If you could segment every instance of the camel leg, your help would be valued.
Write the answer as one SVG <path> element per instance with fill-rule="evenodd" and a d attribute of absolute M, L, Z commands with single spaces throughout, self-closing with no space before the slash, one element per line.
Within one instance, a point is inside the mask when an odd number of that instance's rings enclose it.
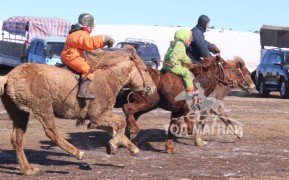
<path fill-rule="evenodd" d="M 140 130 L 136 122 L 136 120 L 134 116 L 134 113 L 138 112 L 138 110 L 144 106 L 146 105 L 144 104 L 132 103 L 128 103 L 123 106 L 123 110 L 126 116 L 127 121 L 129 126 L 129 138 L 132 140 L 137 136 L 140 131 Z"/>
<path fill-rule="evenodd" d="M 174 154 L 176 151 L 175 147 L 174 149 L 173 139 L 173 135 L 171 131 L 171 127 L 173 123 L 171 120 L 168 130 L 168 134 L 166 142 L 166 146 L 165 146 L 167 153 L 172 154 Z"/>
<path fill-rule="evenodd" d="M 46 134 L 46 136 L 59 146 L 64 150 L 70 154 L 78 159 L 82 159 L 84 153 L 64 139 L 60 134 L 57 129 L 55 124 L 55 120 L 53 116 L 47 116 L 38 118 L 41 123 Z"/>
<path fill-rule="evenodd" d="M 23 148 L 24 139 L 24 135 L 27 129 L 27 127 L 29 119 L 29 114 L 27 113 L 22 112 L 18 111 L 20 112 L 14 113 L 14 115 L 10 114 L 11 119 L 12 117 L 13 123 L 13 130 L 11 138 L 11 142 L 16 153 L 18 162 L 20 166 L 20 168 L 23 174 L 28 175 L 33 175 L 37 173 L 41 169 L 29 165 L 29 163 L 24 152 L 24 146 Z"/>
<path fill-rule="evenodd" d="M 220 114 L 220 118 L 224 123 L 226 126 L 227 129 L 229 125 L 233 125 L 233 122 L 231 120 L 227 119 L 228 117 L 228 116 L 225 112 L 224 108 L 221 106 L 219 106 L 218 110 Z M 239 138 L 239 139 L 243 137 L 243 133 L 236 134 L 235 129 L 235 127 L 233 127 L 234 131 L 234 135 L 238 138 Z"/>
<path fill-rule="evenodd" d="M 193 135 L 194 121 L 190 119 L 186 118 L 185 117 L 185 122 L 187 125 L 187 131 L 188 135 Z"/>
<path fill-rule="evenodd" d="M 125 135 L 126 122 L 124 118 L 118 115 L 116 115 L 111 112 L 107 112 L 100 117 L 94 118 L 94 119 L 96 126 L 102 129 L 109 131 L 109 133 L 111 133 L 113 137 L 112 138 L 108 143 L 107 148 L 106 150 L 108 154 L 115 154 L 115 150 L 116 150 L 118 146 L 123 145 L 129 149 L 129 151 L 133 154 L 137 154 L 139 151 L 138 147 L 129 140 Z"/>
<path fill-rule="evenodd" d="M 187 111 L 186 110 L 183 114 L 184 120 L 187 126 L 187 131 L 188 135 L 193 135 L 194 126 L 195 118 L 195 111 L 192 109 L 191 108 L 189 112 Z"/>
<path fill-rule="evenodd" d="M 35 109 L 34 114 L 41 123 L 46 134 L 46 136 L 59 146 L 64 150 L 70 154 L 78 159 L 82 159 L 84 153 L 64 139 L 60 134 L 55 124 L 55 119 L 53 114 L 52 105 L 48 103 L 46 103 L 46 106 L 41 106 L 40 104 L 39 109 Z M 44 109 L 40 107 L 45 107 L 45 109 Z"/>
<path fill-rule="evenodd" d="M 225 124 L 227 127 L 230 123 L 231 124 L 233 123 L 229 120 L 225 118 L 228 117 L 226 113 L 225 112 L 224 108 L 221 106 L 219 106 L 218 110 L 220 114 L 221 117 L 220 118 Z"/>
<path fill-rule="evenodd" d="M 24 149 L 24 136 L 26 132 L 29 119 L 29 113 L 19 110 L 13 102 L 6 96 L 2 96 L 2 101 L 5 108 L 10 117 L 13 122 L 13 129 L 11 139 L 11 143 L 15 151 L 20 168 L 23 174 L 28 175 L 32 175 L 38 173 L 40 169 L 30 165 L 25 154 Z"/>
<path fill-rule="evenodd" d="M 195 145 L 197 146 L 201 146 L 199 147 L 207 145 L 207 143 L 208 142 L 204 141 L 203 140 L 202 134 L 205 126 L 205 118 L 208 118 L 206 117 L 207 113 L 205 112 L 201 112 L 203 113 L 199 113 L 197 116 L 197 122 L 196 120 L 197 124 L 196 122 L 197 125 L 195 135 Z M 201 126 L 201 130 L 202 131 L 198 130 L 200 125 Z M 199 116 L 201 115 L 204 117 Z"/>
<path fill-rule="evenodd" d="M 171 126 L 175 125 L 173 126 L 177 125 L 177 127 L 181 127 L 180 126 L 181 121 L 171 120 L 170 123 L 168 130 L 168 134 L 165 147 L 167 152 L 167 153 L 172 154 L 176 153 L 176 148 L 174 146 L 173 140 L 174 134 L 172 133 L 177 131 L 178 130 L 174 127 Z"/>
<path fill-rule="evenodd" d="M 155 106 L 156 102 L 159 102 L 156 100 L 160 98 L 158 97 L 156 97 L 156 94 L 154 98 L 150 97 L 145 97 L 141 96 L 137 98 L 138 100 L 137 102 L 129 103 L 128 103 L 123 106 L 123 110 L 126 116 L 126 118 L 129 128 L 129 136 L 130 140 L 131 140 L 135 139 L 138 134 L 140 131 L 140 130 L 136 122 L 139 116 L 147 112 L 153 108 Z M 150 102 L 153 98 L 154 102 Z M 149 99 L 146 99 L 147 98 Z"/>

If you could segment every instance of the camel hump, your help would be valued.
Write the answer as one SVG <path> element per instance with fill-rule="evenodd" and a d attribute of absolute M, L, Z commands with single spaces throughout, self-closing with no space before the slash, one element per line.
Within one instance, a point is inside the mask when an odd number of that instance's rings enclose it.
<path fill-rule="evenodd" d="M 122 61 L 132 60 L 135 61 L 140 59 L 137 54 L 136 51 L 133 46 L 130 47 L 129 45 L 124 48 L 116 48 L 102 49 L 98 49 L 90 51 L 87 54 L 88 58 L 88 62 L 91 66 L 96 67 L 98 68 L 96 69 L 101 69 L 106 67 L 109 66 L 113 66 L 121 62 Z"/>
<path fill-rule="evenodd" d="M 4 88 L 6 83 L 7 83 L 7 77 L 5 76 L 0 76 L 0 96 L 4 94 L 5 90 Z"/>

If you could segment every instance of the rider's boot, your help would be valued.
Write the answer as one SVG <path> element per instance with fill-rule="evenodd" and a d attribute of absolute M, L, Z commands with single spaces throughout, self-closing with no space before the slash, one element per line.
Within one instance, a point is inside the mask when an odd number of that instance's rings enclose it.
<path fill-rule="evenodd" d="M 191 88 L 187 88 L 186 91 L 187 92 L 189 96 L 194 97 L 198 96 L 199 92 L 197 89 Z"/>
<path fill-rule="evenodd" d="M 95 96 L 89 93 L 89 86 L 91 82 L 91 80 L 85 79 L 86 80 L 81 80 L 81 82 L 78 92 L 77 97 L 81 99 L 94 99 L 95 97 Z"/>

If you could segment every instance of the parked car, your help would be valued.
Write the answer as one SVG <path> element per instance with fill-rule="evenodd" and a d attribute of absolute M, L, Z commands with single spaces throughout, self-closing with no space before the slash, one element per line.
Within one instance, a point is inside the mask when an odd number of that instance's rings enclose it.
<path fill-rule="evenodd" d="M 279 91 L 282 98 L 289 98 L 289 37 L 289 32 L 288 28 L 280 27 L 275 26 L 263 25 L 260 30 L 260 40 L 262 49 L 261 50 L 261 60 L 256 70 L 251 73 L 251 76 L 256 86 L 256 88 L 259 92 L 260 96 L 264 97 L 268 97 L 271 91 Z"/>
<path fill-rule="evenodd" d="M 61 63 L 60 54 L 64 46 L 71 24 L 69 21 L 63 19 L 47 18 L 39 18 L 22 16 L 20 17 L 12 17 L 7 20 L 3 22 L 2 31 L 2 38 L 0 41 L 0 65 L 14 67 L 22 63 L 26 63 L 27 62 L 32 63 L 39 63 L 53 65 L 57 63 Z"/>
<path fill-rule="evenodd" d="M 134 47 L 140 57 L 148 67 L 150 67 L 154 69 L 158 69 L 160 65 L 160 55 L 157 47 L 155 43 L 151 40 L 141 39 L 136 39 L 128 38 L 124 41 L 126 42 L 119 42 L 116 46 L 116 48 L 124 48 L 126 45 L 130 45 Z"/>
<path fill-rule="evenodd" d="M 259 65 L 258 66 L 255 73 L 255 78 L 254 80 L 256 84 L 257 89 L 262 97 L 268 97 L 271 91 L 279 91 L 282 98 L 289 98 L 289 50 L 275 49 L 270 49 L 272 50 L 267 50 L 264 54 Z"/>

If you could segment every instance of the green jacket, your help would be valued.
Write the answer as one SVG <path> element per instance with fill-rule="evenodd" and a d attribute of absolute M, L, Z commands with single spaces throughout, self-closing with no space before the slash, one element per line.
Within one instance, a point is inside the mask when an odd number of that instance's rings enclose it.
<path fill-rule="evenodd" d="M 186 52 L 186 48 L 185 43 L 189 37 L 191 32 L 192 31 L 186 30 L 177 30 L 175 34 L 175 40 L 176 41 L 172 42 L 165 55 L 165 59 L 164 62 L 168 64 L 182 65 L 182 63 L 190 63 L 191 61 L 191 59 L 187 56 Z M 171 68 L 168 66 L 164 64 L 163 67 L 166 69 L 170 70 Z"/>

